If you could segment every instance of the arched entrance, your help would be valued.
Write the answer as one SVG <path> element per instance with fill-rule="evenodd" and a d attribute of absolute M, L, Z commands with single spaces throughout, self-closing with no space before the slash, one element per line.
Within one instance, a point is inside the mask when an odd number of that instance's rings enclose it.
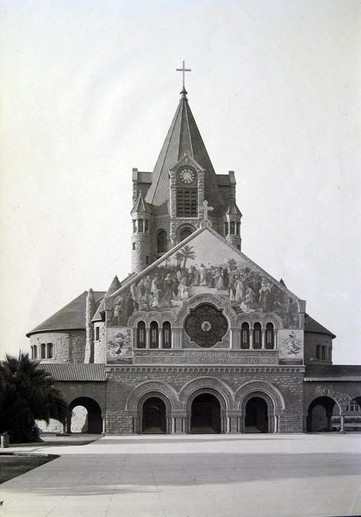
<path fill-rule="evenodd" d="M 102 433 L 102 420 L 101 409 L 98 403 L 94 399 L 87 397 L 79 397 L 71 402 L 68 407 L 67 432 L 80 433 L 98 434 Z"/>
<path fill-rule="evenodd" d="M 245 413 L 245 433 L 266 433 L 269 431 L 268 412 L 268 407 L 267 403 L 263 398 L 259 397 L 251 397 L 246 404 Z"/>
<path fill-rule="evenodd" d="M 197 434 L 210 433 L 221 433 L 221 427 L 220 404 L 218 400 L 214 395 L 208 393 L 204 393 L 195 397 L 192 403 L 191 410 L 191 433 Z"/>
<path fill-rule="evenodd" d="M 166 407 L 164 402 L 158 397 L 150 397 L 144 401 L 142 409 L 142 433 L 151 434 L 157 434 L 166 433 Z"/>
<path fill-rule="evenodd" d="M 332 418 L 340 416 L 339 408 L 336 402 L 331 398 L 326 396 L 322 396 L 317 398 L 313 400 L 309 407 L 307 417 L 307 432 L 327 432 L 336 431 L 337 429 L 333 427 Z"/>

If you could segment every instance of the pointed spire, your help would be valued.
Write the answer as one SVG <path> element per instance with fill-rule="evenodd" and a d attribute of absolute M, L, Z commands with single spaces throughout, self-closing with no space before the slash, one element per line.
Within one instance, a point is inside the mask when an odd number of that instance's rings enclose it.
<path fill-rule="evenodd" d="M 148 203 L 146 203 L 144 199 L 141 191 L 140 191 L 137 199 L 132 209 L 131 214 L 142 212 L 150 213 L 151 211 L 149 206 Z"/>
<path fill-rule="evenodd" d="M 239 209 L 234 198 L 232 197 L 231 197 L 228 208 L 226 214 L 227 215 L 231 215 L 235 216 L 242 217 L 242 214 Z"/>

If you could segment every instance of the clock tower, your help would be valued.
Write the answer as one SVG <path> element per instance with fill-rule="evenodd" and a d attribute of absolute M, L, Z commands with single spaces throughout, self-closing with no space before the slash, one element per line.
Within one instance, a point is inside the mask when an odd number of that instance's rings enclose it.
<path fill-rule="evenodd" d="M 237 249 L 241 250 L 241 213 L 236 204 L 236 184 L 234 172 L 230 171 L 226 174 L 216 174 L 188 103 L 187 92 L 183 86 L 179 104 L 153 171 L 145 173 L 133 168 L 133 208 L 131 213 L 133 222 L 132 249 L 132 271 L 138 273 L 201 227 L 204 216 L 204 202 L 208 202 L 208 220 L 213 229 L 228 240 Z"/>

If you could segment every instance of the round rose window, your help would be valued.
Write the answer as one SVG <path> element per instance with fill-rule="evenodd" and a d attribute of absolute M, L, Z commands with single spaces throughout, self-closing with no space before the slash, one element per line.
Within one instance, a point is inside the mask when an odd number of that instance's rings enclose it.
<path fill-rule="evenodd" d="M 194 343 L 204 348 L 213 347 L 216 343 L 220 342 L 226 333 L 228 328 L 228 324 L 226 318 L 223 316 L 222 311 L 210 304 L 203 304 L 190 311 L 190 315 L 185 319 L 185 331 Z"/>

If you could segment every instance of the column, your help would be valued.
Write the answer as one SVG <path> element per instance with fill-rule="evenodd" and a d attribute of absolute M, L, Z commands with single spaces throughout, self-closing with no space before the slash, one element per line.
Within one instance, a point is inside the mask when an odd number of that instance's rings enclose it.
<path fill-rule="evenodd" d="M 148 327 L 146 327 L 146 348 L 149 349 L 150 347 L 150 328 Z"/>
<path fill-rule="evenodd" d="M 158 331 L 158 342 L 159 348 L 163 348 L 163 330 L 162 326 L 159 326 Z"/>
<path fill-rule="evenodd" d="M 344 415 L 342 414 L 340 414 L 340 431 L 338 432 L 343 433 L 345 432 L 344 425 Z"/>
<path fill-rule="evenodd" d="M 249 336 L 250 348 L 252 351 L 253 347 L 253 330 L 255 329 L 251 328 L 250 327 Z"/>
<path fill-rule="evenodd" d="M 261 331 L 261 347 L 263 351 L 266 347 L 265 348 L 266 342 L 266 331 L 267 330 L 263 329 Z"/>

